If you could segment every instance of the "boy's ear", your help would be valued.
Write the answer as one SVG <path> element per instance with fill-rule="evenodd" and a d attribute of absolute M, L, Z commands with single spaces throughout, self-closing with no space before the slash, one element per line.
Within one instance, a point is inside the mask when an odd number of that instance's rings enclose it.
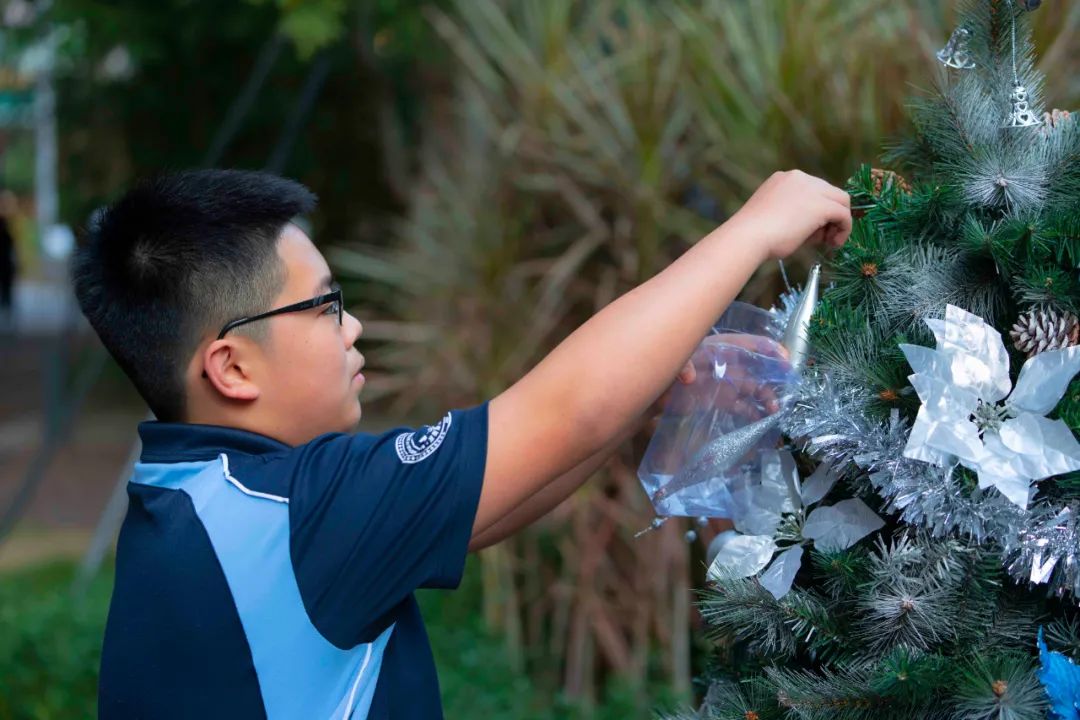
<path fill-rule="evenodd" d="M 259 397 L 260 391 L 251 374 L 251 364 L 248 356 L 251 351 L 242 338 L 224 338 L 213 342 L 203 350 L 203 367 L 204 381 L 211 383 L 218 393 L 227 398 L 237 400 L 254 400 Z"/>

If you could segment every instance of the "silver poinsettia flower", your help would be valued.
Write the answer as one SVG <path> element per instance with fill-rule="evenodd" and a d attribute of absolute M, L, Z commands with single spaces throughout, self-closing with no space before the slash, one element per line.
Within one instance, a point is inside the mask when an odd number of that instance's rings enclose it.
<path fill-rule="evenodd" d="M 1026 507 L 1033 493 L 1032 481 L 1080 469 L 1080 445 L 1065 422 L 1044 417 L 1057 406 L 1074 375 L 1080 370 L 1080 346 L 1042 352 L 1025 362 L 1014 388 L 1010 380 L 1008 355 L 999 333 L 979 317 L 953 305 L 947 305 L 945 318 L 926 320 L 938 343 L 936 348 L 904 344 L 900 346 L 915 373 L 908 377 L 922 402 L 903 455 L 942 467 L 962 465 L 976 472 L 980 488 L 994 487 L 1017 506 Z"/>

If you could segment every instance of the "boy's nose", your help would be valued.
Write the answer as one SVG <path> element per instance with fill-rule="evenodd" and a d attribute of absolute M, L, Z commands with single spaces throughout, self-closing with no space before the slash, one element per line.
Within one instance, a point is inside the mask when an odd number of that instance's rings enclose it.
<path fill-rule="evenodd" d="M 343 320 L 343 328 L 349 346 L 352 346 L 359 338 L 363 331 L 362 323 L 355 317 L 351 313 L 345 312 Z"/>

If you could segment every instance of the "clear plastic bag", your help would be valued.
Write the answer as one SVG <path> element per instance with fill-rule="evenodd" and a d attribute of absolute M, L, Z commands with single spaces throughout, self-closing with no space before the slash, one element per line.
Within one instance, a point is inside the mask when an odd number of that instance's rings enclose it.
<path fill-rule="evenodd" d="M 737 510 L 730 490 L 760 470 L 760 452 L 776 448 L 780 435 L 776 420 L 799 377 L 776 338 L 779 334 L 768 311 L 737 301 L 730 306 L 691 357 L 697 374 L 694 383 L 675 386 L 637 472 L 658 516 L 735 517 Z"/>

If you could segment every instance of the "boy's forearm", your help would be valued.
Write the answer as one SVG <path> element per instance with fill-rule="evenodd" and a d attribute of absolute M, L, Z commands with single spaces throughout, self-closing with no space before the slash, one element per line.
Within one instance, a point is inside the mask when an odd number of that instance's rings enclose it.
<path fill-rule="evenodd" d="M 484 483 L 473 531 L 478 536 L 544 486 L 583 461 L 613 439 L 624 423 L 642 413 L 676 376 L 678 370 L 760 264 L 768 257 L 786 257 L 808 242 L 840 246 L 851 231 L 850 196 L 840 188 L 795 170 L 772 175 L 730 220 L 649 281 L 618 299 L 578 329 L 525 377 L 490 402 L 488 407 L 489 427 Z"/>
<path fill-rule="evenodd" d="M 477 551 L 498 543 L 528 526 L 553 510 L 570 496 L 595 474 L 627 440 L 631 438 L 640 427 L 640 423 L 635 423 L 599 451 L 580 464 L 565 473 L 528 498 L 501 519 L 477 535 L 473 536 L 469 546 L 469 551 Z"/>
<path fill-rule="evenodd" d="M 725 223 L 662 272 L 609 305 L 564 341 L 527 378 L 546 388 L 562 387 L 565 399 L 560 401 L 568 420 L 584 430 L 581 450 L 584 454 L 612 440 L 630 418 L 638 417 L 666 389 L 703 337 L 764 260 L 766 255 L 739 233 L 739 229 Z"/>
<path fill-rule="evenodd" d="M 491 402 L 489 409 L 490 427 L 485 484 L 473 529 L 473 537 L 479 537 L 524 501 L 610 443 L 629 422 L 638 417 L 672 382 L 697 345 L 767 255 L 740 233 L 745 232 L 729 222 L 709 235 L 655 277 L 613 302 L 574 332 L 525 377 Z"/>
<path fill-rule="evenodd" d="M 485 488 L 473 527 L 473 538 L 477 538 L 526 499 L 591 456 L 616 438 L 621 430 L 641 414 L 670 385 L 695 348 L 767 255 L 757 242 L 729 222 L 706 236 L 658 275 L 612 302 L 569 336 L 533 370 L 492 401 L 489 407 L 490 430 Z"/>

